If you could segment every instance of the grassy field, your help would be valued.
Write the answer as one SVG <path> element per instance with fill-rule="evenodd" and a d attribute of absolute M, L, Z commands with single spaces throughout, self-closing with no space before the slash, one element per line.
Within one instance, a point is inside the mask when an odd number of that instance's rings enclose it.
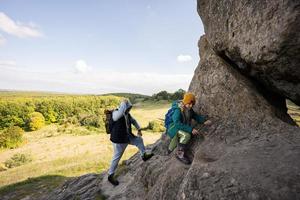
<path fill-rule="evenodd" d="M 58 132 L 62 127 L 56 124 L 51 124 L 37 131 L 29 132 L 25 133 L 25 137 L 26 141 L 24 145 L 16 149 L 5 150 L 1 150 L 0 155 L 0 164 L 5 162 L 17 154 L 22 154 L 29 155 L 33 161 L 26 164 L 13 168 L 2 171 L 0 170 L 0 196 L 11 192 L 15 195 L 13 199 L 17 199 L 29 195 L 36 195 L 36 188 L 40 188 L 39 192 L 48 191 L 62 183 L 70 177 L 79 176 L 88 173 L 100 173 L 108 169 L 113 151 L 109 136 L 105 133 L 97 133 L 94 131 L 90 131 L 90 135 L 70 134 Z M 149 102 L 139 103 L 132 109 L 131 113 L 140 123 L 142 127 L 147 126 L 149 121 L 163 119 L 166 112 L 171 103 L 161 101 L 159 102 Z M 154 143 L 159 138 L 161 134 L 147 131 L 144 131 L 143 138 L 146 145 Z M 125 160 L 132 156 L 138 150 L 133 146 L 128 146 L 121 160 Z M 88 131 L 83 127 L 71 127 L 63 127 L 70 130 L 76 129 L 75 133 L 83 131 Z"/>
<path fill-rule="evenodd" d="M 291 101 L 287 101 L 288 111 L 289 114 L 298 125 L 299 127 L 300 125 L 300 107 L 296 105 L 292 102 Z"/>

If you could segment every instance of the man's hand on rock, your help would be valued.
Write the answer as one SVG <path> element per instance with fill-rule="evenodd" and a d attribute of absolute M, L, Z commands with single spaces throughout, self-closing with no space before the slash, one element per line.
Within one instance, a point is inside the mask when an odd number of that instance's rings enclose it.
<path fill-rule="evenodd" d="M 142 131 L 140 130 L 138 130 L 137 135 L 141 137 L 142 137 Z"/>

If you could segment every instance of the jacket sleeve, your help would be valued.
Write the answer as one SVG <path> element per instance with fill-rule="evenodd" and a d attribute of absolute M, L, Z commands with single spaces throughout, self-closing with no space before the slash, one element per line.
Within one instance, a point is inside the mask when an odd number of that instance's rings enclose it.
<path fill-rule="evenodd" d="M 192 118 L 196 120 L 198 123 L 202 123 L 206 121 L 206 117 L 202 115 L 198 115 L 195 111 L 192 111 Z"/>
<path fill-rule="evenodd" d="M 130 114 L 130 120 L 133 125 L 134 126 L 135 126 L 137 130 L 140 130 L 141 128 L 137 121 L 136 122 L 136 118 L 135 120 Z"/>
<path fill-rule="evenodd" d="M 182 123 L 180 119 L 181 117 L 181 113 L 180 109 L 176 109 L 173 114 L 172 117 L 173 122 L 175 127 L 177 130 L 181 130 L 185 132 L 192 133 L 193 128 L 190 126 Z"/>
<path fill-rule="evenodd" d="M 122 102 L 118 110 L 114 110 L 112 114 L 113 121 L 116 121 L 120 119 L 124 114 L 126 110 L 126 103 L 124 102 Z"/>

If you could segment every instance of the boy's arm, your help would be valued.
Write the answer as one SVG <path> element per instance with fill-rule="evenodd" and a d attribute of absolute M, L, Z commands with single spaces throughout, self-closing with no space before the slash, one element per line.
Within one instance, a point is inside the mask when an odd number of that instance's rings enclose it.
<path fill-rule="evenodd" d="M 194 119 L 199 123 L 204 123 L 206 121 L 206 117 L 202 115 L 198 115 L 193 109 L 192 111 L 192 118 Z"/>
<path fill-rule="evenodd" d="M 179 130 L 186 131 L 184 132 L 192 133 L 193 128 L 191 126 L 183 124 L 180 120 L 181 113 L 180 109 L 176 109 L 173 114 L 172 117 L 173 122 L 175 127 Z"/>

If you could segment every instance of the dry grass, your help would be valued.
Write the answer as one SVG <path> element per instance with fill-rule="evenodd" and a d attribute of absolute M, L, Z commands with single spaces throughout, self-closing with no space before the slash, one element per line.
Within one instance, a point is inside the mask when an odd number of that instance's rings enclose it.
<path fill-rule="evenodd" d="M 107 169 L 109 166 L 113 151 L 111 143 L 109 139 L 109 135 L 103 133 L 80 136 L 57 133 L 58 125 L 50 125 L 38 131 L 25 133 L 26 143 L 22 146 L 20 148 L 8 150 L 2 150 L 0 153 L 0 163 L 3 163 L 17 153 L 28 154 L 32 156 L 32 162 L 27 164 L 0 172 L 0 187 L 24 181 L 24 185 L 28 183 L 28 178 L 40 177 L 45 176 L 54 177 L 58 176 L 63 177 L 70 177 L 77 176 L 88 173 L 100 173 Z M 139 121 L 142 126 L 146 126 L 150 120 L 160 119 L 164 118 L 164 115 L 170 104 L 161 102 L 156 104 L 147 103 L 139 105 L 132 110 L 132 115 Z M 146 145 L 154 143 L 160 137 L 160 133 L 144 132 L 143 138 Z M 133 146 L 128 146 L 121 160 L 129 159 L 133 154 L 137 152 L 137 148 Z M 51 182 L 51 178 L 46 178 L 46 180 Z M 23 187 L 21 183 L 17 187 Z M 54 185 L 57 185 L 57 178 Z M 64 181 L 60 177 L 59 181 Z M 44 179 L 36 179 L 41 181 Z"/>
<path fill-rule="evenodd" d="M 288 112 L 289 114 L 298 125 L 299 127 L 300 125 L 300 107 L 296 105 L 290 101 L 287 101 Z"/>
<path fill-rule="evenodd" d="M 140 104 L 138 104 L 132 109 L 131 114 L 139 121 L 141 126 L 145 128 L 148 124 L 148 122 L 153 120 L 158 119 L 163 120 L 167 111 L 171 105 L 171 103 L 165 101 L 161 101 L 159 102 L 148 102 Z"/>

